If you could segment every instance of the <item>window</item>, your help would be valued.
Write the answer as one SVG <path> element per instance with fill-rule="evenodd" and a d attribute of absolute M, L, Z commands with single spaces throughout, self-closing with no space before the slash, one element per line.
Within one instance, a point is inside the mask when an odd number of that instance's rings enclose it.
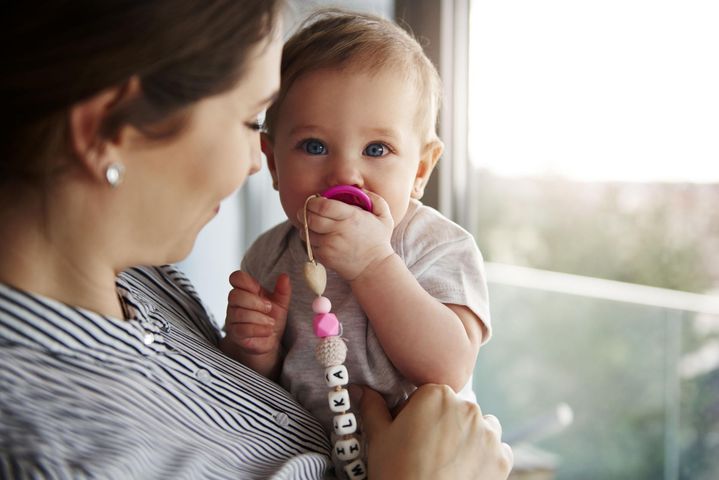
<path fill-rule="evenodd" d="M 719 469 L 715 453 L 719 447 L 719 300 L 709 294 L 719 287 L 719 67 L 719 3 L 707 1 L 610 0 L 601 2 L 472 0 L 469 14 L 467 176 L 462 189 L 467 221 L 489 263 L 488 268 L 495 337 L 480 354 L 475 387 L 484 410 L 497 413 L 516 447 L 518 469 L 543 471 L 553 478 L 717 478 Z"/>

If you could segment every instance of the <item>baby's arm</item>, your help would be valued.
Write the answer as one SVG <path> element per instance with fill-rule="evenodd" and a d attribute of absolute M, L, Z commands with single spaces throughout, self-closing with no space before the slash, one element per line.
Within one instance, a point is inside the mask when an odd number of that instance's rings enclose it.
<path fill-rule="evenodd" d="M 374 206 L 373 214 L 331 200 L 316 199 L 309 202 L 310 243 L 316 248 L 315 254 L 324 265 L 337 271 L 351 286 L 354 294 L 367 315 L 382 346 L 390 360 L 408 380 L 417 385 L 428 383 L 447 384 L 457 391 L 465 385 L 474 368 L 477 354 L 484 334 L 481 320 L 467 307 L 456 305 L 444 305 L 427 292 L 417 281 L 400 257 L 393 250 L 390 243 L 393 226 L 392 218 L 386 202 L 380 197 L 370 192 Z"/>
<path fill-rule="evenodd" d="M 289 278 L 286 274 L 279 275 L 273 292 L 266 291 L 254 278 L 244 271 L 236 271 L 231 274 L 230 282 L 233 287 L 229 294 L 225 329 L 227 334 L 220 344 L 221 350 L 229 356 L 271 379 L 276 380 L 279 376 L 283 359 L 281 339 L 284 332 L 291 293 Z"/>
<path fill-rule="evenodd" d="M 457 392 L 466 384 L 474 369 L 477 355 L 484 334 L 481 321 L 470 309 L 464 306 L 441 303 L 424 290 L 398 255 L 393 254 L 351 282 L 353 292 L 368 317 L 383 348 L 392 362 L 409 381 L 417 385 L 428 383 L 448 384 Z"/>

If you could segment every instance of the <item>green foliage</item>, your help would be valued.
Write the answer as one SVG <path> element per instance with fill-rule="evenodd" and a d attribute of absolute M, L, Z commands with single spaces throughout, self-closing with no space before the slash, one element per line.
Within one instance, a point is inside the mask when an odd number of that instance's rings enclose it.
<path fill-rule="evenodd" d="M 475 222 L 474 234 L 487 260 L 686 291 L 703 292 L 719 282 L 719 263 L 713 253 L 719 239 L 719 187 L 690 185 L 655 184 L 581 183 L 558 179 L 504 179 L 484 173 L 478 176 L 474 184 L 471 219 Z"/>
<path fill-rule="evenodd" d="M 564 402 L 574 410 L 574 423 L 560 432 L 529 440 L 536 446 L 559 455 L 558 479 L 644 479 L 665 478 L 667 437 L 673 439 L 670 453 L 679 455 L 679 478 L 707 480 L 719 477 L 719 370 L 677 380 L 678 360 L 668 357 L 676 341 L 683 357 L 718 337 L 718 331 L 698 329 L 695 314 L 490 284 L 494 339 L 480 352 L 474 386 L 483 409 L 499 416 L 507 433 L 520 431 Z M 719 285 L 719 207 L 719 186 L 578 183 L 555 179 L 504 179 L 482 174 L 472 193 L 471 227 L 486 260 L 680 290 L 703 293 Z M 679 431 L 671 431 L 670 409 L 679 408 Z M 668 396 L 672 382 L 679 381 L 679 396 Z M 680 322 L 680 330 L 672 329 Z"/>

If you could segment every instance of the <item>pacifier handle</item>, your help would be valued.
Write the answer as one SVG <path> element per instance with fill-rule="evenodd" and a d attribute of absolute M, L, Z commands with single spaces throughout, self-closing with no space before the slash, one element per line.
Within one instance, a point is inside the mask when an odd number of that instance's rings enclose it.
<path fill-rule="evenodd" d="M 321 193 L 321 196 L 330 199 L 338 200 L 351 205 L 360 207 L 369 212 L 372 212 L 373 207 L 371 199 L 364 191 L 357 187 L 350 185 L 337 185 L 330 188 Z"/>

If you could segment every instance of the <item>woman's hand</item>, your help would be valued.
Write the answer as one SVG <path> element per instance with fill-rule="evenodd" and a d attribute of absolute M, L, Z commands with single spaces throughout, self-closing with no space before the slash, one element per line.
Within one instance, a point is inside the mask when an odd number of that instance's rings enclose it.
<path fill-rule="evenodd" d="M 369 477 L 373 480 L 384 479 L 439 479 L 456 480 L 461 479 L 484 480 L 506 479 L 513 465 L 512 449 L 501 441 L 501 427 L 495 416 L 483 415 L 478 405 L 460 399 L 447 385 L 425 385 L 418 388 L 393 421 L 382 396 L 370 389 L 364 388 L 361 404 L 364 434 L 367 440 Z"/>

